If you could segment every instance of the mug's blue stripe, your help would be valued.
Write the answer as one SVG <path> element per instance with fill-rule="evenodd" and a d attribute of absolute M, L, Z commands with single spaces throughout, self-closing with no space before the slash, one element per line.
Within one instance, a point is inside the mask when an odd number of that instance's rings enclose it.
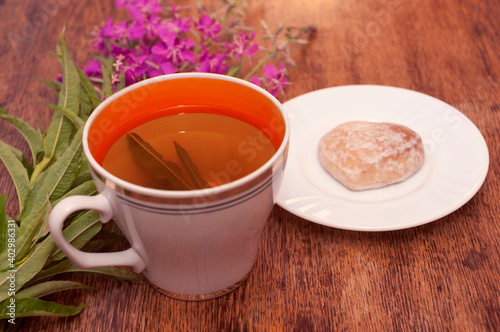
<path fill-rule="evenodd" d="M 126 204 L 133 207 L 144 211 L 155 212 L 160 212 L 166 214 L 173 215 L 196 214 L 214 212 L 232 207 L 242 203 L 260 194 L 270 186 L 274 180 L 282 171 L 282 169 L 266 180 L 261 186 L 257 187 L 252 192 L 240 194 L 236 199 L 214 205 L 207 204 L 207 206 L 179 208 L 169 208 L 158 206 L 155 207 L 132 200 L 128 196 L 117 195 L 118 198 Z"/>

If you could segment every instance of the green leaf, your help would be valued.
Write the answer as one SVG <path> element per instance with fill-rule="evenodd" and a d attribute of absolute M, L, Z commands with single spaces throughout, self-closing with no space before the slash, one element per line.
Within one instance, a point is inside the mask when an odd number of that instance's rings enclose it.
<path fill-rule="evenodd" d="M 23 155 L 20 161 L 26 170 L 29 178 L 30 176 L 31 178 L 31 174 L 32 176 L 34 170 L 33 166 L 29 163 Z"/>
<path fill-rule="evenodd" d="M 84 154 L 81 159 L 82 159 L 79 167 L 77 171 L 75 176 L 75 180 L 72 188 L 74 188 L 80 185 L 85 182 L 93 180 L 92 179 L 92 177 Z"/>
<path fill-rule="evenodd" d="M 25 208 L 20 212 L 19 219 L 20 223 L 29 222 L 35 215 L 41 211 L 49 200 L 49 196 L 47 191 L 44 187 L 44 181 L 46 177 L 47 173 L 43 172 L 31 185 L 27 196 Z"/>
<path fill-rule="evenodd" d="M 65 259 L 56 265 L 48 269 L 42 270 L 36 277 L 31 280 L 30 284 L 33 284 L 41 280 L 46 280 L 60 274 L 67 273 L 74 273 L 93 274 L 106 276 L 113 277 L 123 280 L 128 281 L 135 283 L 143 283 L 143 282 L 139 275 L 127 270 L 119 268 L 113 267 L 90 268 L 88 269 L 80 268 L 67 259 Z"/>
<path fill-rule="evenodd" d="M 77 168 L 80 163 L 80 159 L 82 154 L 82 143 L 81 139 L 82 131 L 81 129 L 75 136 L 70 146 L 59 159 L 40 175 L 39 179 L 36 180 L 31 187 L 28 196 L 26 210 L 22 212 L 19 218 L 22 223 L 27 222 L 42 209 L 48 200 L 52 203 L 64 195 L 71 187 L 74 181 Z"/>
<path fill-rule="evenodd" d="M 123 71 L 122 69 L 118 77 L 119 80 L 116 86 L 116 91 L 120 91 L 122 89 L 126 87 L 126 81 L 124 69 Z"/>
<path fill-rule="evenodd" d="M 54 293 L 61 291 L 77 289 L 93 290 L 95 288 L 84 284 L 79 282 L 71 281 L 55 280 L 57 281 L 49 281 L 38 284 L 22 290 L 16 293 L 16 299 L 27 298 L 38 298 Z"/>
<path fill-rule="evenodd" d="M 52 160 L 53 159 L 49 156 L 45 155 L 40 162 L 35 166 L 31 175 L 30 176 L 30 188 L 33 183 L 34 183 L 47 167 L 51 164 Z"/>
<path fill-rule="evenodd" d="M 38 229 L 38 230 L 33 238 L 32 244 L 34 244 L 42 240 L 46 237 L 50 230 L 49 221 L 49 217 L 50 213 L 52 210 L 52 206 L 51 206 L 46 209 L 46 216 Z"/>
<path fill-rule="evenodd" d="M 37 158 L 43 151 L 42 140 L 41 133 L 35 129 L 30 125 L 21 119 L 11 115 L 8 115 L 4 109 L 0 108 L 0 119 L 4 119 L 10 123 L 21 133 L 28 143 L 32 154 L 33 162 L 35 165 L 38 161 Z"/>
<path fill-rule="evenodd" d="M 178 165 L 173 162 L 164 160 L 161 154 L 154 149 L 150 144 L 142 139 L 138 134 L 132 132 L 127 134 L 127 141 L 135 161 L 152 173 L 155 177 L 166 179 L 170 184 L 172 190 L 188 190 L 192 189 L 188 181 L 184 178 Z"/>
<path fill-rule="evenodd" d="M 0 158 L 4 163 L 12 178 L 17 192 L 19 203 L 20 209 L 23 209 L 28 192 L 29 186 L 29 180 L 28 175 L 26 170 L 22 164 L 8 145 L 2 141 L 0 141 Z"/>
<path fill-rule="evenodd" d="M 56 303 L 33 298 L 23 298 L 19 299 L 15 299 L 16 314 L 15 317 L 18 318 L 34 316 L 43 316 L 62 317 L 73 316 L 81 312 L 85 307 L 85 305 L 77 307 L 63 305 Z M 8 319 L 10 318 L 8 305 L 10 304 L 10 300 L 6 300 L 0 304 L 0 319 Z"/>
<path fill-rule="evenodd" d="M 52 165 L 46 171 L 47 174 L 44 181 L 43 186 L 49 194 L 49 198 L 52 203 L 61 197 L 70 189 L 75 177 L 76 171 L 78 167 L 82 153 L 82 128 L 75 135 L 71 144 L 61 157 Z"/>
<path fill-rule="evenodd" d="M 204 179 L 200 172 L 198 167 L 192 160 L 188 152 L 179 144 L 175 141 L 173 141 L 175 146 L 176 150 L 178 156 L 188 173 L 195 189 L 202 189 L 211 187 L 209 183 Z"/>
<path fill-rule="evenodd" d="M 95 183 L 91 180 L 89 180 L 72 189 L 65 194 L 60 198 L 53 203 L 54 206 L 63 199 L 70 196 L 76 195 L 80 195 L 89 196 L 94 195 L 98 193 L 96 186 L 95 188 Z"/>
<path fill-rule="evenodd" d="M 64 35 L 64 29 L 60 37 L 60 62 L 62 69 L 62 82 L 58 105 L 66 108 L 76 114 L 78 114 L 80 88 L 80 79 L 76 67 L 71 59 Z"/>
<path fill-rule="evenodd" d="M 80 249 L 89 241 L 101 230 L 102 226 L 98 212 L 93 210 L 88 210 L 78 215 L 63 231 L 63 234 L 66 240 L 75 248 Z M 54 261 L 60 260 L 66 257 L 64 253 L 57 247 L 56 247 L 50 258 Z"/>
<path fill-rule="evenodd" d="M 74 131 L 74 128 L 70 120 L 60 113 L 55 113 L 53 115 L 47 131 L 46 137 L 44 141 L 44 150 L 46 157 L 49 161 L 49 162 L 53 159 L 57 159 L 61 155 L 62 155 L 69 145 Z"/>
<path fill-rule="evenodd" d="M 109 248 L 118 244 L 126 243 L 126 239 L 124 236 L 114 233 L 106 231 L 103 228 L 99 233 L 95 235 L 93 239 L 86 244 L 81 250 L 87 252 L 94 252 L 101 251 L 105 248 Z"/>
<path fill-rule="evenodd" d="M 10 147 L 11 149 L 17 158 L 21 163 L 26 170 L 29 178 L 33 172 L 33 167 L 26 159 L 21 151 L 11 146 Z"/>
<path fill-rule="evenodd" d="M 11 149 L 14 154 L 21 163 L 26 170 L 27 173 L 29 178 L 33 172 L 33 167 L 27 160 L 24 156 L 22 152 L 22 151 L 19 150 L 12 146 L 10 146 Z"/>
<path fill-rule="evenodd" d="M 18 149 L 12 146 L 10 146 L 10 148 L 18 160 L 22 162 L 23 152 Z"/>
<path fill-rule="evenodd" d="M 74 113 L 70 110 L 68 108 L 56 105 L 47 104 L 47 106 L 56 111 L 67 117 L 73 124 L 76 128 L 77 129 L 79 129 L 84 126 L 84 122 L 78 115 Z"/>
<path fill-rule="evenodd" d="M 89 98 L 83 91 L 80 96 L 80 112 L 79 116 L 84 122 L 87 121 L 87 120 L 94 109 L 91 104 Z"/>
<path fill-rule="evenodd" d="M 78 114 L 80 87 L 80 82 L 76 68 L 70 57 L 64 36 L 64 29 L 60 38 L 60 45 L 58 49 L 58 55 L 62 70 L 62 81 L 61 90 L 59 96 L 58 106 L 69 109 L 73 113 Z M 44 150 L 49 159 L 57 158 L 62 155 L 69 145 L 74 131 L 71 123 L 66 117 L 59 113 L 53 115 L 44 144 Z"/>
<path fill-rule="evenodd" d="M 240 70 L 240 66 L 238 65 L 234 65 L 232 66 L 231 66 L 228 70 L 226 74 L 228 76 L 236 76 L 236 75 L 239 71 Z"/>
<path fill-rule="evenodd" d="M 57 81 L 51 80 L 50 80 L 35 78 L 39 81 L 48 87 L 52 90 L 57 94 L 61 91 L 62 83 Z"/>
<path fill-rule="evenodd" d="M 103 79 L 102 89 L 104 98 L 107 98 L 113 94 L 113 90 L 111 82 L 112 71 L 111 70 L 112 64 L 114 59 L 110 57 L 110 58 L 102 60 L 101 61 L 101 68 Z"/>
<path fill-rule="evenodd" d="M 99 97 L 92 83 L 85 73 L 80 68 L 76 67 L 80 80 L 82 87 L 82 93 L 84 92 L 87 96 L 90 103 L 93 109 L 95 109 L 102 101 Z"/>
<path fill-rule="evenodd" d="M 10 280 L 14 274 L 16 289 L 21 289 L 24 284 L 28 282 L 41 271 L 54 248 L 55 244 L 51 237 L 47 237 L 44 241 L 37 245 L 26 259 L 15 266 L 15 272 L 11 272 L 10 270 L 0 272 L 0 301 L 2 301 L 8 297 L 8 292 L 10 285 Z"/>
<path fill-rule="evenodd" d="M 49 215 L 52 209 L 50 204 L 47 200 L 46 203 L 42 209 L 31 219 L 29 223 L 22 223 L 19 231 L 19 235 L 16 241 L 16 260 L 20 261 L 26 257 L 30 252 L 34 243 L 37 239 L 37 235 L 40 231 L 44 224 L 48 224 Z"/>

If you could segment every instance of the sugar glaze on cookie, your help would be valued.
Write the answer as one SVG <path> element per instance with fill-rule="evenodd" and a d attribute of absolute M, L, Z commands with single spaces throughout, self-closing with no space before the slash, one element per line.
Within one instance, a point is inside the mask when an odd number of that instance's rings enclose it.
<path fill-rule="evenodd" d="M 405 126 L 392 123 L 382 122 L 354 121 L 344 123 L 336 127 L 322 137 L 318 146 L 318 157 L 325 170 L 346 187 L 352 190 L 362 190 L 378 188 L 406 180 L 421 168 L 425 160 L 424 148 L 421 137 L 414 131 Z"/>

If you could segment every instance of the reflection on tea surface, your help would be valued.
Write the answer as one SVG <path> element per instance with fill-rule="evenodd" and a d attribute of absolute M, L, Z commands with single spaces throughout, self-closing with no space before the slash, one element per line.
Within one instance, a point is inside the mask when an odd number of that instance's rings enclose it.
<path fill-rule="evenodd" d="M 243 121 L 226 116 L 210 113 L 183 113 L 162 117 L 138 126 L 115 142 L 105 156 L 102 166 L 115 176 L 132 183 L 146 187 L 169 190 L 186 190 L 199 189 L 221 185 L 238 179 L 256 170 L 271 158 L 276 150 L 267 136 L 253 126 Z"/>

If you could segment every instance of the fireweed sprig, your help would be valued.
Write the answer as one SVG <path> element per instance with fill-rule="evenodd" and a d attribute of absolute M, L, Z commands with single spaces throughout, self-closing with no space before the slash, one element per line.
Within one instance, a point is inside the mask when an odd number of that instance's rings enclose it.
<path fill-rule="evenodd" d="M 266 23 L 262 21 L 261 25 L 265 32 L 262 45 L 255 41 L 255 32 L 242 24 L 247 2 L 243 0 L 224 0 L 221 8 L 211 13 L 201 2 L 196 5 L 197 16 L 184 16 L 191 10 L 187 7 L 177 6 L 173 1 L 168 7 L 159 0 L 115 0 L 116 7 L 128 10 L 131 18 L 125 21 L 115 22 L 112 18 L 108 18 L 103 25 L 95 28 L 93 32 L 93 46 L 100 60 L 91 60 L 84 71 L 95 83 L 104 83 L 103 73 L 112 75 L 110 84 L 114 90 L 145 79 L 165 74 L 184 72 L 204 72 L 222 74 L 241 78 L 263 87 L 275 96 L 282 94 L 285 88 L 289 84 L 287 67 L 295 65 L 290 53 L 290 43 L 306 45 L 315 30 L 313 26 L 303 28 L 289 27 L 279 24 L 275 32 L 271 31 Z M 105 67 L 111 64 L 112 68 Z"/>
<path fill-rule="evenodd" d="M 116 7 L 128 9 L 131 19 L 115 22 L 111 17 L 93 32 L 93 46 L 96 52 L 96 60 L 90 61 L 84 71 L 75 65 L 70 55 L 63 28 L 56 50 L 62 73 L 59 81 L 42 80 L 57 96 L 57 105 L 47 105 L 54 110 L 48 127 L 41 131 L 0 108 L 0 119 L 11 123 L 27 141 L 31 158 L 26 158 L 22 152 L 0 140 L 0 161 L 4 163 L 15 185 L 19 208 L 18 216 L 8 216 L 5 210 L 7 196 L 0 194 L 0 232 L 12 234 L 9 230 L 15 230 L 15 242 L 7 243 L 8 236 L 0 236 L 0 330 L 9 329 L 14 309 L 16 318 L 35 316 L 63 317 L 77 315 L 86 305 L 70 306 L 42 299 L 48 294 L 75 289 L 93 289 L 87 285 L 62 278 L 61 274 L 83 272 L 63 254 L 49 235 L 48 218 L 53 206 L 64 197 L 77 194 L 90 196 L 97 194 L 81 145 L 82 126 L 92 112 L 103 99 L 126 86 L 144 79 L 170 73 L 196 71 L 236 76 L 262 86 L 278 96 L 288 84 L 286 66 L 294 65 L 289 48 L 290 43 L 308 44 L 307 37 L 315 28 L 296 28 L 279 25 L 274 33 L 261 21 L 264 32 L 263 45 L 255 42 L 255 33 L 243 24 L 245 9 L 245 0 L 222 0 L 222 7 L 212 13 L 201 3 L 197 4 L 196 17 L 185 17 L 181 13 L 190 13 L 191 9 L 174 5 L 165 6 L 158 0 L 115 0 Z M 90 251 L 126 241 L 123 236 L 103 228 L 97 211 L 85 210 L 75 216 L 63 231 L 66 237 L 75 247 Z M 141 278 L 130 271 L 117 268 L 84 269 L 84 272 L 110 276 L 134 282 L 142 282 Z M 15 255 L 9 250 L 15 243 Z"/>

